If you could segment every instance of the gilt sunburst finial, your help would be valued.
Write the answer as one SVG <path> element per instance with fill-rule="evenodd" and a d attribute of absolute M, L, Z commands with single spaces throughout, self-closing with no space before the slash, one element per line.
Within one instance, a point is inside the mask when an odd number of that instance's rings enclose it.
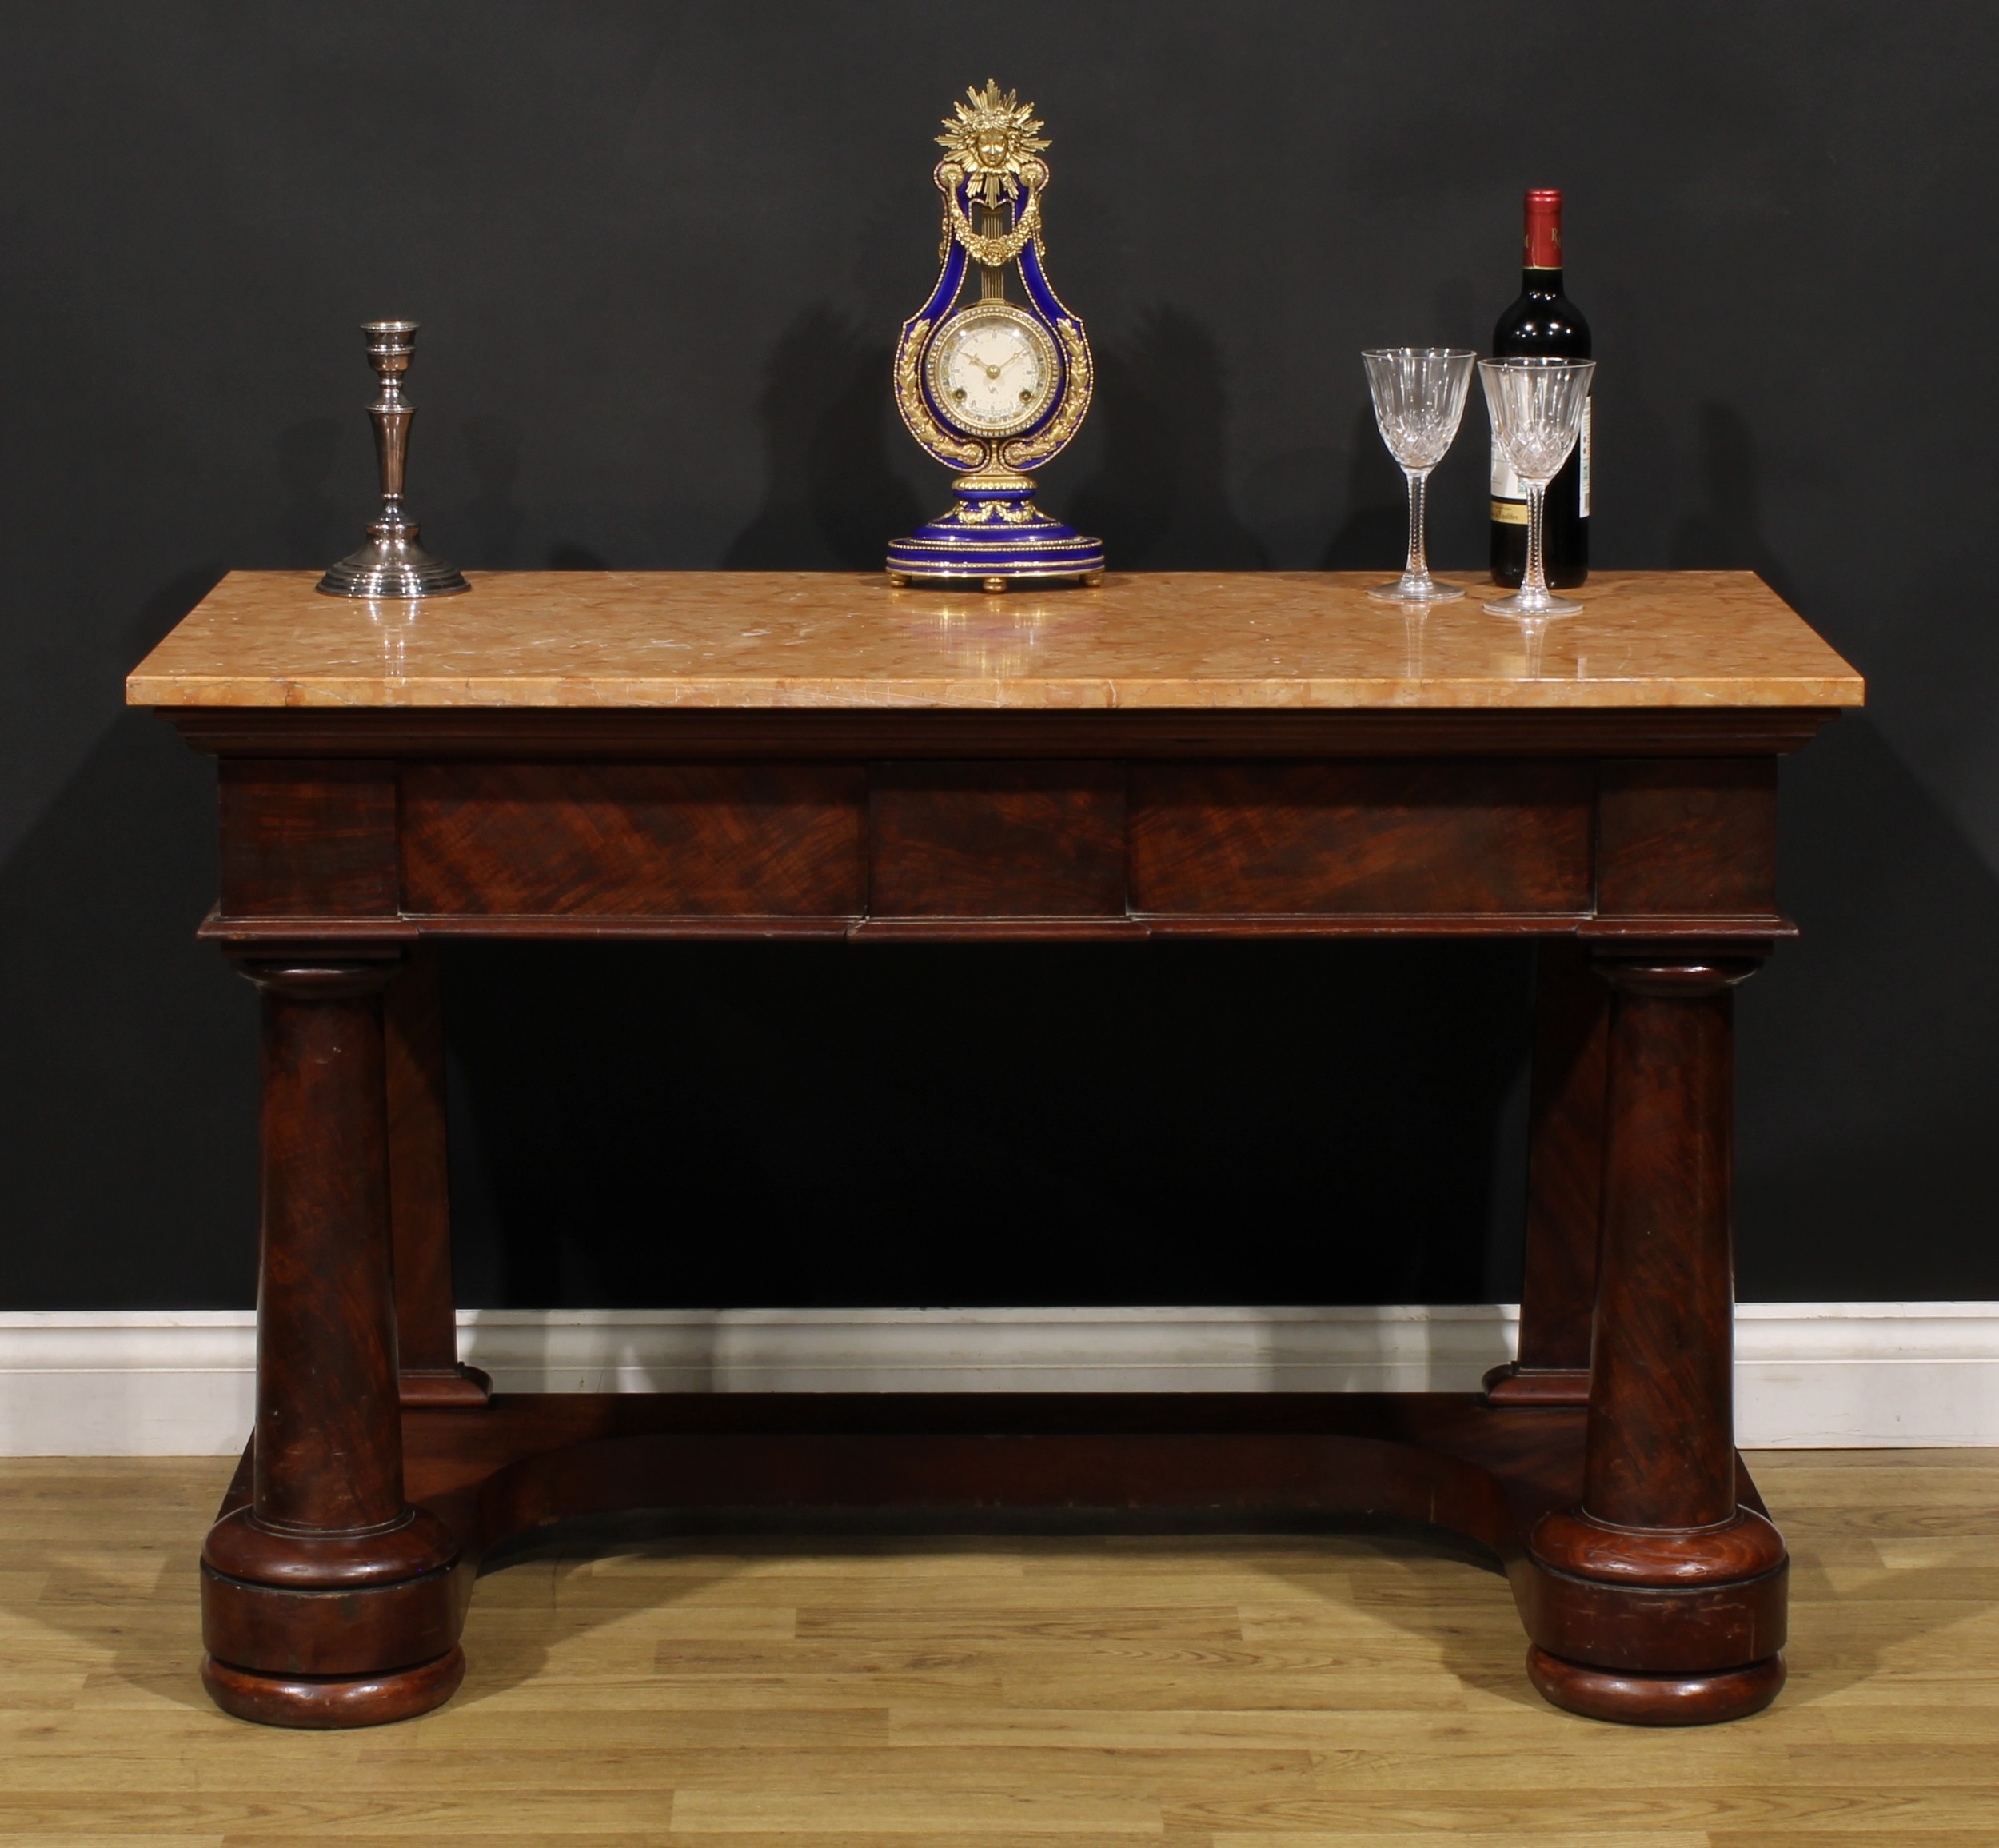
<path fill-rule="evenodd" d="M 955 103 L 955 117 L 944 118 L 944 134 L 936 138 L 948 151 L 948 158 L 962 168 L 988 209 L 997 210 L 1003 199 L 1017 199 L 1023 164 L 1051 144 L 1037 133 L 1043 125 L 1032 116 L 1033 104 L 1019 102 L 1014 90 L 1001 93 L 996 79 L 989 78 L 984 91 L 968 86 L 966 100 Z"/>

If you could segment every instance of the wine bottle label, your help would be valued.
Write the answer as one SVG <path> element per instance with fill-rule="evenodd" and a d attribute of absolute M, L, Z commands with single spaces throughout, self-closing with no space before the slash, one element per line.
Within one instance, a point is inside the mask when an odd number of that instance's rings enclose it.
<path fill-rule="evenodd" d="M 1526 501 L 1495 497 L 1491 500 L 1490 517 L 1493 523 L 1526 527 L 1530 524 L 1529 509 Z"/>
<path fill-rule="evenodd" d="M 1578 445 L 1579 458 L 1579 509 L 1581 518 L 1589 518 L 1591 510 L 1591 448 L 1593 410 L 1593 396 L 1586 398 L 1582 417 Z"/>
<path fill-rule="evenodd" d="M 1521 518 L 1525 521 L 1526 491 L 1496 438 L 1492 441 L 1490 492 L 1494 499 L 1518 502 L 1522 510 Z"/>

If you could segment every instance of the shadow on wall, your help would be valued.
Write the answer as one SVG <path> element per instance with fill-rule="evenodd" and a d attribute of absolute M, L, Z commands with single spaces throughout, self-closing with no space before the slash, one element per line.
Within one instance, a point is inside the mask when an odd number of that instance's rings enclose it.
<path fill-rule="evenodd" d="M 287 502 L 280 522 L 287 557 L 296 561 L 324 560 L 328 565 L 358 543 L 367 513 L 365 502 L 342 507 L 331 495 L 329 487 L 344 445 L 342 426 L 333 418 L 319 418 L 293 425 L 280 432 L 276 441 L 276 472 Z"/>
<path fill-rule="evenodd" d="M 150 712 L 120 710 L 76 771 L 0 868 L 0 1172 L 6 1176 L 7 1237 L 0 1239 L 0 1308 L 246 1307 L 253 1300 L 257 1186 L 254 994 L 193 933 L 216 896 L 214 771 Z M 112 645 L 135 665 L 220 578 L 221 567 L 205 564 L 178 573 L 147 597 Z"/>
<path fill-rule="evenodd" d="M 528 516 L 518 497 L 522 445 L 521 427 L 516 420 L 481 414 L 465 419 L 460 426 L 469 466 L 478 490 L 463 510 L 478 541 L 476 557 L 463 561 L 485 569 L 505 569 L 515 566 L 519 541 Z"/>
<path fill-rule="evenodd" d="M 509 947 L 453 944 L 447 956 L 461 1300 L 496 1306 L 926 1306 L 1483 1300 L 1509 1280 L 1488 1271 L 1488 1251 L 1518 1252 L 1522 1193 L 1518 1169 L 1496 1152 L 1513 1140 L 1527 1030 L 1527 951 L 1516 944 L 1275 944 L 908 947 L 877 954 L 838 944 L 545 946 L 530 980 Z"/>
<path fill-rule="evenodd" d="M 1350 471 L 1344 503 L 1347 513 L 1321 560 L 1323 569 L 1399 571 L 1406 555 L 1410 533 L 1406 481 L 1381 439 L 1371 408 L 1365 405 L 1355 414 L 1350 446 Z"/>
<path fill-rule="evenodd" d="M 1743 417 L 1732 408 L 1710 400 L 1700 405 L 1697 416 L 1697 472 L 1702 490 L 1702 506 L 1678 522 L 1670 545 L 1669 562 L 1673 569 L 1728 569 L 1754 570 L 1789 601 L 1795 597 L 1790 573 L 1762 537 L 1761 470 L 1754 440 Z"/>
<path fill-rule="evenodd" d="M 1783 769 L 1781 901 L 1803 933 L 1738 992 L 1740 1121 L 1738 1193 L 1741 1294 L 1746 1299 L 1999 1299 L 1999 1170 L 1992 1159 L 1992 1100 L 1999 1095 L 1999 880 L 1864 715 L 1842 718 Z"/>
<path fill-rule="evenodd" d="M 1163 305 L 1142 315 L 1130 332 L 1096 351 L 1097 389 L 1090 416 L 1102 421 L 1102 465 L 1098 475 L 1075 490 L 1064 515 L 1082 531 L 1103 539 L 1109 556 L 1121 570 L 1245 570 L 1266 569 L 1271 561 L 1262 542 L 1235 513 L 1225 482 L 1227 402 L 1220 349 L 1207 330 L 1181 309 Z"/>
<path fill-rule="evenodd" d="M 823 302 L 802 313 L 772 350 L 756 409 L 765 449 L 766 487 L 763 505 L 724 553 L 725 569 L 880 570 L 887 542 L 920 525 L 927 514 L 910 489 L 890 468 L 888 448 L 894 414 L 890 391 L 892 349 L 861 336 L 852 322 Z"/>
<path fill-rule="evenodd" d="M 6 1236 L 0 1240 L 0 1306 L 6 1308 L 247 1307 L 253 1299 L 257 1187 L 256 1006 L 253 992 L 193 933 L 216 896 L 213 769 L 150 712 L 121 711 L 0 869 L 0 1174 L 5 1175 Z M 221 575 L 204 566 L 164 584 L 118 639 L 135 663 Z"/>
<path fill-rule="evenodd" d="M 552 570 L 567 571 L 600 571 L 611 569 L 608 560 L 592 549 L 572 541 L 557 541 L 551 543 L 547 555 L 547 568 Z"/>
<path fill-rule="evenodd" d="M 1740 1294 L 1748 1299 L 1999 1299 L 1999 1251 L 1989 1229 L 1999 1215 L 1999 1174 L 1984 1152 L 1992 1137 L 1989 1101 L 1999 1092 L 1999 880 L 1868 716 L 1842 717 L 1782 769 L 1780 900 L 1803 932 L 1738 992 Z M 1733 406 L 1709 400 L 1698 409 L 1696 456 L 1702 505 L 1676 525 L 1668 555 L 1674 568 L 1752 569 L 1790 601 L 1794 577 L 1762 534 L 1762 467 L 1754 432 Z"/>

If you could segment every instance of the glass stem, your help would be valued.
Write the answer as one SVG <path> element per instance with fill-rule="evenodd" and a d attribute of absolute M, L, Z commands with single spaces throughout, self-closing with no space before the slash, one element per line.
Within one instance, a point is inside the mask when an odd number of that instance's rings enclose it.
<path fill-rule="evenodd" d="M 1520 595 L 1528 603 L 1546 601 L 1549 593 L 1544 572 L 1543 541 L 1546 481 L 1525 483 L 1529 510 L 1529 538 L 1526 565 Z"/>
<path fill-rule="evenodd" d="M 1426 557 L 1426 481 L 1428 469 L 1404 469 L 1408 486 L 1409 522 L 1407 555 L 1404 579 L 1426 580 L 1429 576 Z"/>

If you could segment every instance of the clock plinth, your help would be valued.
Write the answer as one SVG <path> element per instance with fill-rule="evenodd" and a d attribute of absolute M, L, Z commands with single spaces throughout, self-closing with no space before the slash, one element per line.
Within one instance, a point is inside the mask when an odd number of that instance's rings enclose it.
<path fill-rule="evenodd" d="M 904 325 L 893 366 L 897 406 L 911 434 L 936 461 L 960 469 L 952 508 L 888 548 L 886 565 L 891 581 L 950 584 L 1001 592 L 1014 583 L 1094 585 L 1105 570 L 1103 545 L 1038 509 L 1027 469 L 1041 465 L 1065 447 L 1078 430 L 1093 389 L 1094 367 L 1083 325 L 1057 298 L 1043 270 L 1040 195 L 1050 177 L 1031 108 L 989 81 L 984 92 L 971 90 L 939 139 L 948 150 L 933 176 L 944 201 L 944 238 L 940 277 L 925 307 Z M 972 269 L 979 271 L 976 294 L 960 306 Z M 1025 301 L 1010 300 L 1006 283 L 1015 273 Z"/>
<path fill-rule="evenodd" d="M 1105 567 L 1103 545 L 1041 511 L 1033 502 L 1033 483 L 1023 478 L 1006 486 L 977 485 L 974 477 L 960 478 L 953 508 L 888 549 L 887 569 L 892 581 L 964 584 L 982 580 L 987 590 L 1003 589 L 1011 583 L 1031 581 L 1038 585 L 1099 580 Z"/>

